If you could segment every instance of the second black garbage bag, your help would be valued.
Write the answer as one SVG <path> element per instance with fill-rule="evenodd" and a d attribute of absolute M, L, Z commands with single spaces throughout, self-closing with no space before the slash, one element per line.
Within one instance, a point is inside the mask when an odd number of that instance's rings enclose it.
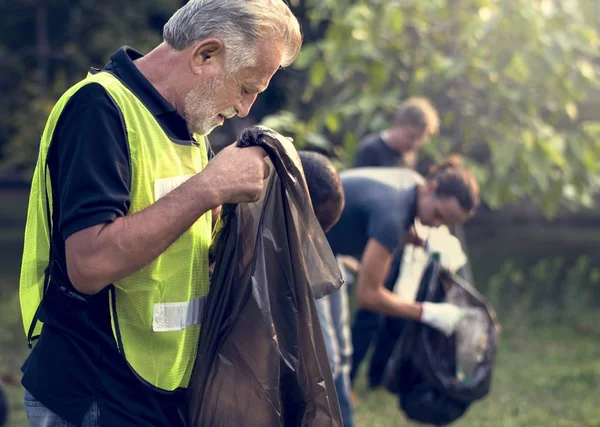
<path fill-rule="evenodd" d="M 339 267 L 314 214 L 298 155 L 290 140 L 266 127 L 253 127 L 243 131 L 238 144 L 243 147 L 260 146 L 267 152 L 271 172 L 260 200 L 256 203 L 224 206 L 215 230 L 211 255 L 214 266 L 210 291 L 204 304 L 203 320 L 198 353 L 188 392 L 188 415 L 191 426 L 342 426 L 341 416 L 314 300 L 338 289 L 343 282 Z"/>
<path fill-rule="evenodd" d="M 400 406 L 407 418 L 423 423 L 435 425 L 447 425 L 463 416 L 471 405 L 488 394 L 491 386 L 500 327 L 495 312 L 483 296 L 472 285 L 461 278 L 442 269 L 438 260 L 432 257 L 425 271 L 416 297 L 416 301 L 449 302 L 462 308 L 464 316 L 457 326 L 454 334 L 449 337 L 421 323 L 391 318 L 386 319 L 384 327 L 388 337 L 395 340 L 394 348 L 383 378 L 384 386 L 391 392 L 399 396 Z"/>

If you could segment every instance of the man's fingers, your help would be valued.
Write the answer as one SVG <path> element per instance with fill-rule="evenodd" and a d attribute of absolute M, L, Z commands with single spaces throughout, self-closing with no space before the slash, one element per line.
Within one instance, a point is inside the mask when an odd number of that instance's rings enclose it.
<path fill-rule="evenodd" d="M 263 159 L 268 156 L 266 152 L 263 148 L 255 146 L 253 147 L 249 147 L 243 148 L 243 150 L 247 150 L 254 156 L 260 156 L 262 160 L 263 164 L 263 178 L 265 179 L 269 177 L 270 173 L 270 168 L 269 164 Z"/>
<path fill-rule="evenodd" d="M 257 146 L 252 146 L 254 147 L 247 147 L 242 149 L 253 153 L 253 155 L 258 155 L 263 158 L 267 156 L 267 155 L 266 151 L 262 148 Z"/>

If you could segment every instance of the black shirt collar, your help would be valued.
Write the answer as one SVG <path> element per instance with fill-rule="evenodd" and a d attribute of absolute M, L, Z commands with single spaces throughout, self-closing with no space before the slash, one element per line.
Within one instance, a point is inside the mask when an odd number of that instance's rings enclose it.
<path fill-rule="evenodd" d="M 387 155 L 393 158 L 398 158 L 402 156 L 402 153 L 391 148 L 385 140 L 382 134 L 380 132 L 378 141 L 379 143 L 383 148 Z"/>
<path fill-rule="evenodd" d="M 165 99 L 139 70 L 134 63 L 135 60 L 143 57 L 143 54 L 128 46 L 123 46 L 110 56 L 110 62 L 104 67 L 102 71 L 109 72 L 114 75 L 127 87 L 131 90 L 146 107 L 165 131 L 171 140 L 179 144 L 187 145 L 196 143 L 188 128 L 187 123 L 183 117 L 177 111 L 174 106 Z M 101 70 L 92 69 L 92 72 L 97 72 Z"/>
<path fill-rule="evenodd" d="M 129 46 L 123 46 L 110 56 L 110 62 L 102 69 L 113 74 L 123 82 L 140 100 L 148 109 L 155 116 L 176 111 L 175 107 L 168 102 L 145 77 L 133 62 L 144 55 Z"/>

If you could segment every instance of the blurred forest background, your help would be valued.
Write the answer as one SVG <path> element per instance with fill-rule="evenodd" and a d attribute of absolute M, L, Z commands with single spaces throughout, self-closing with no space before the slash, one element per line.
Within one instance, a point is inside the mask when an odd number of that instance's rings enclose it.
<path fill-rule="evenodd" d="M 342 168 L 349 166 L 360 137 L 389 126 L 395 107 L 408 96 L 427 96 L 438 109 L 441 117 L 441 133 L 420 151 L 419 170 L 453 151 L 464 155 L 480 180 L 485 206 L 465 228 L 466 242 L 476 284 L 496 308 L 504 328 L 493 392 L 456 424 L 467 426 L 600 426 L 600 411 L 596 402 L 600 385 L 600 211 L 597 204 L 600 192 L 600 0 L 288 0 L 301 22 L 306 42 L 295 65 L 276 74 L 267 92 L 260 96 L 249 117 L 232 121 L 210 136 L 215 149 L 233 141 L 243 127 L 260 122 L 293 136 L 298 146 L 326 152 Z M 63 91 L 84 77 L 90 66 L 103 67 L 111 53 L 124 44 L 146 53 L 161 41 L 161 30 L 168 17 L 186 1 L 0 0 L 0 335 L 0 374 L 18 383 L 19 367 L 27 352 L 17 301 L 17 287 L 29 181 L 37 155 L 39 138 L 49 112 Z M 394 399 L 381 391 L 368 393 L 361 383 L 357 418 L 359 425 L 382 426 L 406 425 Z M 24 425 L 19 386 L 9 387 L 13 409 L 12 425 Z"/>

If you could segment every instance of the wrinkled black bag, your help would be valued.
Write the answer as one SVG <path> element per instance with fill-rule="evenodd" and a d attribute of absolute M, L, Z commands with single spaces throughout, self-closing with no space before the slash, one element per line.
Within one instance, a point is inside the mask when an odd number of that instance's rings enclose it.
<path fill-rule="evenodd" d="M 255 127 L 244 130 L 238 144 L 243 147 L 258 145 L 265 149 L 272 170 L 260 201 L 256 203 L 224 206 L 215 233 L 211 254 L 214 259 L 214 269 L 204 313 L 198 353 L 189 388 L 188 413 L 191 426 L 341 426 L 341 416 L 314 299 L 335 291 L 343 283 L 341 273 L 323 232 L 314 214 L 298 155 L 290 140 L 267 128 Z"/>
<path fill-rule="evenodd" d="M 449 424 L 463 415 L 472 403 L 486 396 L 490 389 L 500 326 L 493 310 L 475 288 L 459 277 L 441 269 L 438 261 L 431 260 L 424 274 L 416 297 L 416 301 L 450 302 L 468 310 L 475 311 L 478 318 L 468 317 L 459 324 L 456 333 L 449 337 L 432 328 L 418 322 L 388 318 L 385 322 L 386 334 L 396 343 L 391 357 L 387 364 L 383 382 L 385 387 L 393 393 L 399 395 L 400 407 L 408 418 L 419 422 L 437 425 Z M 484 332 L 485 341 L 473 346 L 460 339 L 476 328 Z M 461 370 L 466 352 L 472 356 L 476 351 L 479 355 L 476 364 L 471 364 L 467 378 Z"/>
<path fill-rule="evenodd" d="M 384 318 L 381 326 L 378 331 L 375 344 L 369 365 L 368 374 L 368 381 L 369 387 L 374 388 L 380 386 L 383 381 L 383 377 L 389 360 L 392 354 L 402 328 L 405 322 L 397 318 Z M 392 291 L 400 273 L 400 269 L 402 262 L 402 250 L 400 250 L 393 260 L 389 270 L 395 273 L 387 275 L 384 285 L 388 290 Z M 456 276 L 465 280 L 465 272 L 464 267 L 456 271 Z"/>

